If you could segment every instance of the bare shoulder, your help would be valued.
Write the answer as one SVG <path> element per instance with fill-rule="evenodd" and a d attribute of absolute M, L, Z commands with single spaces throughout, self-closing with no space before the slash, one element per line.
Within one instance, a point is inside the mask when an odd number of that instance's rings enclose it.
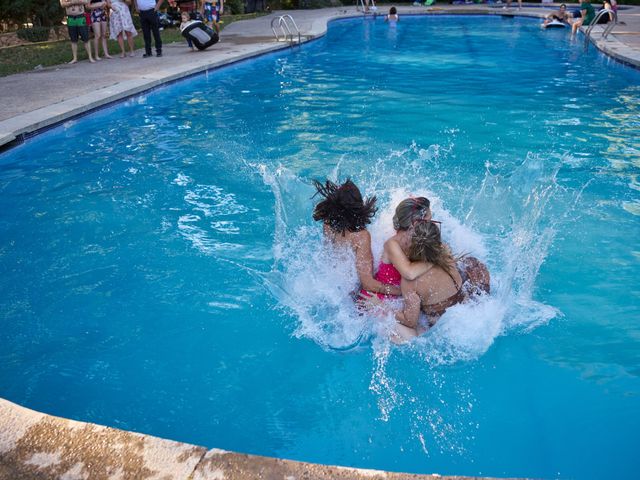
<path fill-rule="evenodd" d="M 352 246 L 359 249 L 359 248 L 366 247 L 364 248 L 370 247 L 371 243 L 371 237 L 369 232 L 365 229 L 360 231 L 354 232 L 348 232 L 349 242 Z"/>
<path fill-rule="evenodd" d="M 384 245 L 384 249 L 385 251 L 389 251 L 392 249 L 397 248 L 401 248 L 400 244 L 396 238 L 396 236 L 394 235 L 385 241 Z"/>
<path fill-rule="evenodd" d="M 350 232 L 351 235 L 354 241 L 360 243 L 366 242 L 370 242 L 371 241 L 371 237 L 369 231 L 365 229 L 355 232 Z"/>

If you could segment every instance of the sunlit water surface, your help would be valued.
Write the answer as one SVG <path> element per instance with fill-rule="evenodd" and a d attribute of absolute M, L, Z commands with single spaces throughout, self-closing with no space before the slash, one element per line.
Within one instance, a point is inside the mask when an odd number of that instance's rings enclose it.
<path fill-rule="evenodd" d="M 640 427 L 640 228 L 640 74 L 591 51 L 584 55 L 581 39 L 571 42 L 567 31 L 541 31 L 537 20 L 478 17 L 405 18 L 393 29 L 379 20 L 333 22 L 326 37 L 309 45 L 182 81 L 58 127 L 0 155 L 0 396 L 41 411 L 212 447 L 317 462 L 422 473 L 575 478 L 632 478 L 640 468 L 637 452 Z M 351 261 L 322 246 L 320 227 L 312 222 L 312 178 L 352 177 L 367 195 L 378 195 L 380 210 L 371 228 L 376 256 L 390 231 L 393 207 L 408 195 L 426 194 L 453 250 L 473 253 L 489 264 L 495 285 L 490 299 L 450 309 L 434 329 L 409 347 L 390 347 L 385 333 L 389 322 L 358 315 L 346 294 L 356 285 Z"/>

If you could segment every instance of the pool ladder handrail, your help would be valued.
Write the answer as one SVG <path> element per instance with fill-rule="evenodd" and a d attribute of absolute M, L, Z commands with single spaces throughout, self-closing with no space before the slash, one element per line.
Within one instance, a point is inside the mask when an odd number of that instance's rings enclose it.
<path fill-rule="evenodd" d="M 293 46 L 294 42 L 294 35 L 297 34 L 298 38 L 298 44 L 301 44 L 301 33 L 295 21 L 291 15 L 287 14 L 274 17 L 271 21 L 271 28 L 277 41 L 280 41 L 280 34 L 282 34 L 282 40 L 286 41 L 288 40 Z M 276 29 L 281 29 L 279 33 Z"/>
<path fill-rule="evenodd" d="M 375 16 L 377 13 L 377 7 L 375 4 L 375 0 L 370 0 L 370 4 L 368 12 L 366 9 L 365 1 L 363 0 L 356 0 L 356 9 L 358 12 L 362 12 L 365 14 L 363 15 L 372 14 Z M 371 7 L 373 7 L 373 10 L 371 10 Z"/>
<path fill-rule="evenodd" d="M 588 49 L 592 29 L 597 23 L 598 25 L 598 20 L 606 14 L 608 15 L 612 15 L 613 19 L 607 23 L 601 38 L 606 39 L 609 34 L 614 27 L 617 23 L 617 14 L 614 10 L 605 10 L 600 10 L 589 25 L 585 33 L 585 43 L 584 47 L 585 53 Z"/>

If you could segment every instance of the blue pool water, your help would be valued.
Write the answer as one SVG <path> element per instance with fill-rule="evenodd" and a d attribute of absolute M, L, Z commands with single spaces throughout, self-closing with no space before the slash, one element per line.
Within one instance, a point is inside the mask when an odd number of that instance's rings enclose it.
<path fill-rule="evenodd" d="M 326 37 L 311 44 L 180 82 L 65 124 L 0 155 L 0 396 L 37 410 L 212 447 L 315 462 L 423 473 L 574 478 L 631 478 L 639 471 L 640 343 L 640 75 L 569 39 L 568 31 L 541 31 L 536 20 L 481 17 L 404 18 L 394 30 L 379 20 L 333 22 Z M 433 330 L 409 347 L 390 346 L 384 333 L 389 321 L 357 315 L 346 295 L 356 282 L 348 261 L 322 247 L 320 227 L 312 222 L 311 178 L 352 177 L 367 195 L 378 195 L 380 210 L 371 229 L 376 253 L 390 231 L 393 206 L 408 194 L 427 194 L 454 250 L 471 252 L 488 262 L 495 285 L 490 299 L 451 309 Z"/>

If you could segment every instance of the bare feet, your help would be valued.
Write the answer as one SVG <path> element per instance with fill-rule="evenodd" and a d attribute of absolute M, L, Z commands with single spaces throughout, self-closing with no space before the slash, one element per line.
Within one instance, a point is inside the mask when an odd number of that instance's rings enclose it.
<path fill-rule="evenodd" d="M 96 56 L 93 58 L 97 61 L 103 60 L 102 59 L 102 58 L 98 56 Z"/>
<path fill-rule="evenodd" d="M 125 56 L 126 56 L 124 52 L 120 54 L 120 58 L 125 58 Z"/>
<path fill-rule="evenodd" d="M 77 58 L 72 59 L 69 63 L 68 61 L 68 64 L 73 64 L 77 63 Z"/>
<path fill-rule="evenodd" d="M 130 52 L 129 55 L 129 57 L 135 57 L 135 53 L 134 52 Z"/>
<path fill-rule="evenodd" d="M 106 54 L 105 53 L 104 58 L 111 59 L 113 58 L 113 56 Z"/>
<path fill-rule="evenodd" d="M 92 63 L 96 63 L 96 61 L 91 57 L 89 57 L 89 61 Z"/>

